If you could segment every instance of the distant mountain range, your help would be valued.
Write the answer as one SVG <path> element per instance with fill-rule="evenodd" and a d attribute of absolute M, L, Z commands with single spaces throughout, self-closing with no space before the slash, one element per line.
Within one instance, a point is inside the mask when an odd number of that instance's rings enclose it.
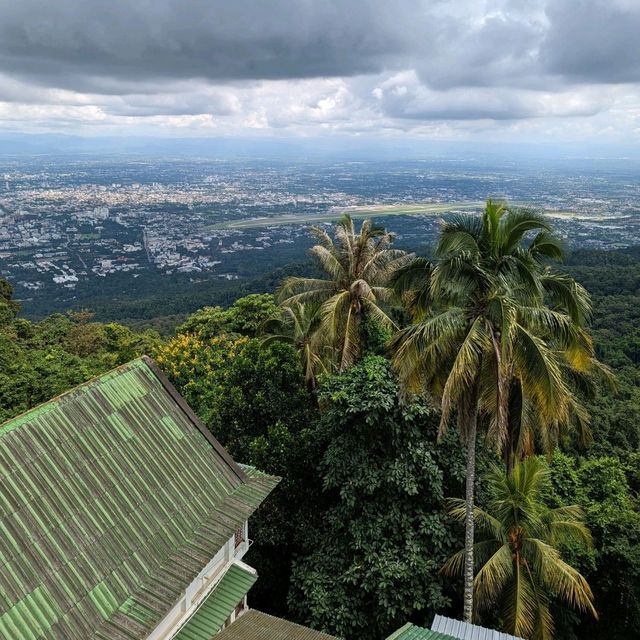
<path fill-rule="evenodd" d="M 557 160 L 588 159 L 627 159 L 640 160 L 640 149 L 635 145 L 598 145 L 578 143 L 558 146 L 547 143 L 484 143 L 460 141 L 435 141 L 424 138 L 360 137 L 332 136 L 308 138 L 278 137 L 270 136 L 249 138 L 227 137 L 185 137 L 181 138 L 142 136 L 84 136 L 53 133 L 7 133 L 0 133 L 0 156 L 75 155 L 85 156 L 112 154 L 156 156 L 201 157 L 225 159 L 243 158 L 320 159 L 331 158 L 349 160 L 431 159 L 435 158 L 503 160 L 507 162 L 520 158 Z"/>

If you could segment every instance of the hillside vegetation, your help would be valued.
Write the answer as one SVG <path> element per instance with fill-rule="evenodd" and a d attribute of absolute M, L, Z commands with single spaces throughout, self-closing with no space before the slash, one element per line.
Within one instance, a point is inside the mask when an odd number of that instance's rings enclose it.
<path fill-rule="evenodd" d="M 143 354 L 153 356 L 199 416 L 236 459 L 283 477 L 282 484 L 251 523 L 252 561 L 262 577 L 251 594 L 251 606 L 351 639 L 382 638 L 409 620 L 428 626 L 436 612 L 461 618 L 464 605 L 461 572 L 440 570 L 464 545 L 464 532 L 448 499 L 464 498 L 468 455 L 465 437 L 457 428 L 457 408 L 444 426 L 435 384 L 427 392 L 410 393 L 391 356 L 390 339 L 398 328 L 408 328 L 430 316 L 398 301 L 386 289 L 387 268 L 395 259 L 399 268 L 410 264 L 397 252 L 380 259 L 371 284 L 375 297 L 362 288 L 361 314 L 355 325 L 344 319 L 354 307 L 340 306 L 336 298 L 346 285 L 317 277 L 310 283 L 291 278 L 292 271 L 276 274 L 262 289 L 269 292 L 284 281 L 279 293 L 251 293 L 224 307 L 211 306 L 204 291 L 195 314 L 181 313 L 174 303 L 168 308 L 180 318 L 178 326 L 158 322 L 164 336 L 152 329 L 134 329 L 116 322 L 97 322 L 90 311 L 55 314 L 38 321 L 23 319 L 9 283 L 0 286 L 0 418 L 8 419 L 96 375 Z M 562 268 L 586 288 L 592 296 L 593 318 L 585 327 L 593 338 L 594 356 L 613 370 L 616 387 L 601 380 L 575 393 L 590 416 L 591 438 L 583 442 L 577 429 L 559 429 L 551 452 L 534 436 L 529 449 L 514 456 L 535 460 L 537 490 L 529 497 L 542 522 L 554 510 L 570 509 L 586 535 L 553 539 L 559 559 L 583 577 L 591 591 L 597 618 L 585 607 L 573 608 L 556 597 L 553 581 L 541 584 L 539 595 L 553 624 L 547 636 L 532 628 L 527 637 L 606 640 L 640 638 L 640 249 L 611 252 L 583 251 L 572 254 Z M 475 504 L 491 515 L 497 509 L 504 473 L 503 458 L 481 416 L 476 444 Z M 474 605 L 476 619 L 489 626 L 509 629 L 511 613 L 500 592 L 492 593 L 486 606 Z M 164 315 L 159 299 L 144 304 L 147 318 Z M 324 267 L 333 264 L 325 251 L 316 251 Z M 329 253 L 334 240 L 326 236 L 319 241 Z M 391 234 L 378 249 L 393 249 Z M 476 531 L 476 541 L 492 538 L 484 531 Z M 529 529 L 532 540 L 542 536 L 541 529 Z M 506 464 L 523 474 L 518 459 Z M 335 344 L 340 344 L 340 358 L 334 359 Z M 375 230 L 374 245 L 384 237 Z"/>

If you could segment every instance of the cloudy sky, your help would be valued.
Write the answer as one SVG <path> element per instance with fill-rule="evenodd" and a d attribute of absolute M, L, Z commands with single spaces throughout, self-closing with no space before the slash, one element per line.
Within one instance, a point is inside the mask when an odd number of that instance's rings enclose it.
<path fill-rule="evenodd" d="M 562 140 L 640 142 L 640 0 L 0 0 L 0 129 L 7 131 L 186 136 L 422 136 L 433 139 Z"/>

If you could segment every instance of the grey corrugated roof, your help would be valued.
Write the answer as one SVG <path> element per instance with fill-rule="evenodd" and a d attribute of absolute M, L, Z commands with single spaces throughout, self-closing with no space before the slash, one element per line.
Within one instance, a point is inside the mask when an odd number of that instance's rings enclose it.
<path fill-rule="evenodd" d="M 341 640 L 333 636 L 278 618 L 265 614 L 256 610 L 248 610 L 227 628 L 215 636 L 215 640 Z"/>
<path fill-rule="evenodd" d="M 445 617 L 440 615 L 436 615 L 431 626 L 432 630 L 452 636 L 459 640 L 522 640 L 524 639 L 480 626 Z"/>

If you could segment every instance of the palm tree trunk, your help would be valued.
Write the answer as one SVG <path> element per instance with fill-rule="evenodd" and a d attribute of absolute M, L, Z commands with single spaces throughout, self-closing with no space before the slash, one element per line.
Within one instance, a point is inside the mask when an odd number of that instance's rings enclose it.
<path fill-rule="evenodd" d="M 467 437 L 467 457 L 466 490 L 465 499 L 466 503 L 465 518 L 464 578 L 464 598 L 463 620 L 468 623 L 472 623 L 473 607 L 474 554 L 474 495 L 476 452 L 477 418 L 477 411 L 475 405 L 468 414 Z"/>
<path fill-rule="evenodd" d="M 508 376 L 504 364 L 502 356 L 502 351 L 495 331 L 492 327 L 490 331 L 496 362 L 496 368 L 497 378 L 496 382 L 497 402 L 497 432 L 495 436 L 500 446 L 504 448 L 508 445 L 508 405 L 509 401 L 507 380 Z"/>
<path fill-rule="evenodd" d="M 506 442 L 503 456 L 506 468 L 507 474 L 511 473 L 513 471 L 514 463 L 514 454 L 512 441 L 512 437 L 509 437 Z"/>

